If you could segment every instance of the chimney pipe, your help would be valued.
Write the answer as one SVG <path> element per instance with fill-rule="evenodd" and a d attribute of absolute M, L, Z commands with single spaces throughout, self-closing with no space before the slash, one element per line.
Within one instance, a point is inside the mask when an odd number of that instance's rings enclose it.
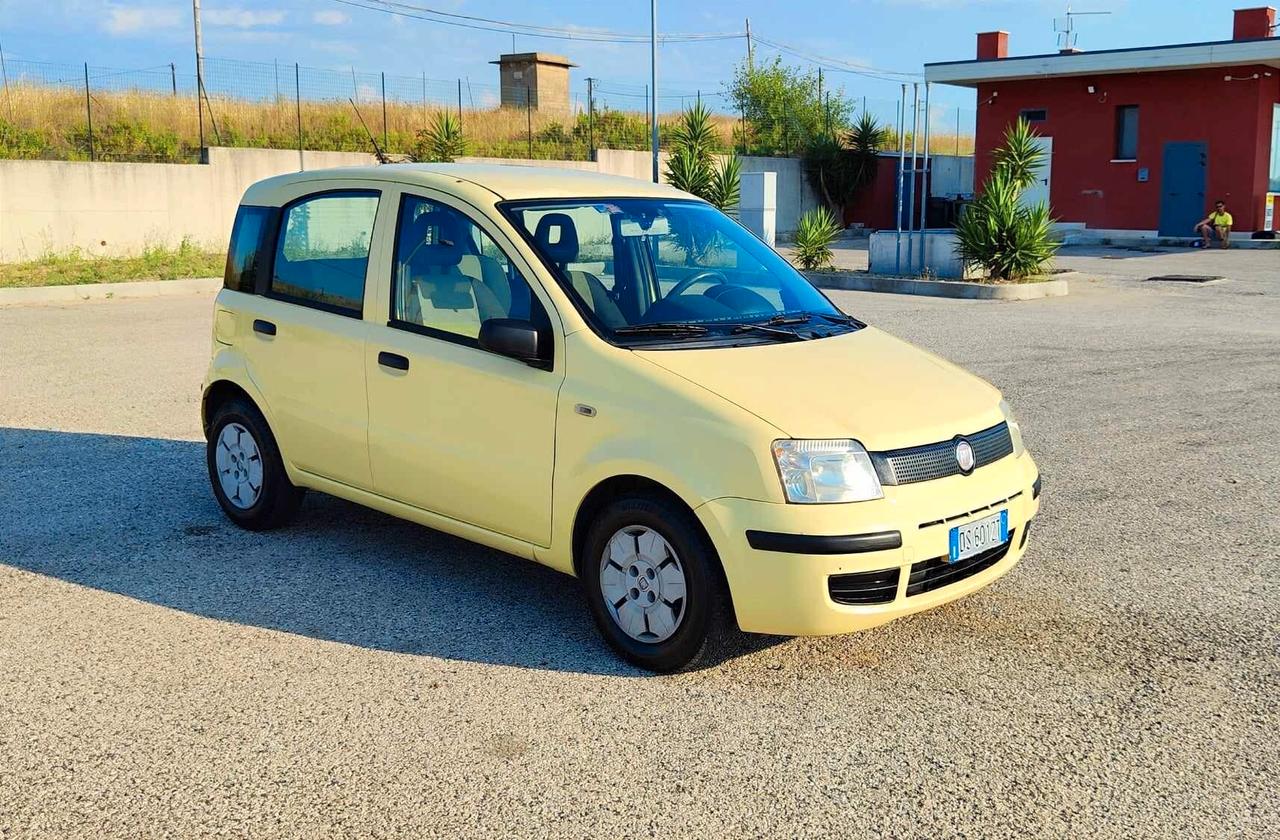
<path fill-rule="evenodd" d="M 1276 26 L 1276 9 L 1271 7 L 1257 7 L 1234 10 L 1233 40 L 1248 40 L 1272 37 Z"/>
<path fill-rule="evenodd" d="M 982 32 L 977 35 L 977 60 L 994 60 L 1006 58 L 1008 54 L 1008 41 L 1009 33 L 1005 31 Z"/>

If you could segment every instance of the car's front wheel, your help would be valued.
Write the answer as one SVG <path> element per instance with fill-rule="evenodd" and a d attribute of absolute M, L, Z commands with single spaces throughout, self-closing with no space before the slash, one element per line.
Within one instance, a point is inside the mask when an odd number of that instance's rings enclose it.
<path fill-rule="evenodd" d="M 265 530 L 283 525 L 295 515 L 301 503 L 304 492 L 289 481 L 275 440 L 265 419 L 255 406 L 242 399 L 232 399 L 218 407 L 211 422 L 207 443 L 207 465 L 214 495 L 228 517 L 238 525 L 250 530 Z"/>
<path fill-rule="evenodd" d="M 598 515 L 587 536 L 580 568 L 583 584 L 595 621 L 607 641 L 623 658 L 640 667 L 659 672 L 671 672 L 694 667 L 713 657 L 727 633 L 731 633 L 728 599 L 715 551 L 688 512 L 665 498 L 638 496 L 617 499 Z"/>

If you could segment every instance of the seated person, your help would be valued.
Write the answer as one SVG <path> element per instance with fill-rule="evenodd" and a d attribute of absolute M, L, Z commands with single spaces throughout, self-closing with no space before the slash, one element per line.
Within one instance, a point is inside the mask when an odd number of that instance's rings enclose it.
<path fill-rule="evenodd" d="M 1229 239 L 1233 220 L 1232 215 L 1227 211 L 1224 200 L 1217 200 L 1214 209 L 1208 216 L 1196 225 L 1195 230 L 1202 238 L 1202 247 L 1209 247 L 1211 237 L 1216 237 L 1221 243 L 1220 248 L 1229 248 Z"/>

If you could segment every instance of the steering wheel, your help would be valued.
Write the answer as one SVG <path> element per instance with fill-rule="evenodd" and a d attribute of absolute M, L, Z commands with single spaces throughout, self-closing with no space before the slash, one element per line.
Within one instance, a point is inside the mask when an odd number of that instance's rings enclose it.
<path fill-rule="evenodd" d="M 670 298 L 683 294 L 691 287 L 700 282 L 710 279 L 718 279 L 721 283 L 728 284 L 728 281 L 721 271 L 710 269 L 700 271 L 680 282 L 670 290 L 665 297 Z"/>

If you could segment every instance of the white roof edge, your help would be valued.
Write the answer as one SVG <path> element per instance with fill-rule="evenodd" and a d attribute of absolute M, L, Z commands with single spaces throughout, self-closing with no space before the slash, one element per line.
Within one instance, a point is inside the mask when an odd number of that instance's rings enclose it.
<path fill-rule="evenodd" d="M 1232 41 L 1135 49 L 1019 57 L 978 61 L 925 64 L 925 81 L 966 86 L 986 82 L 1043 77 L 1110 74 L 1132 72 L 1154 72 L 1208 67 L 1262 64 L 1280 68 L 1280 37 L 1246 41 Z"/>

